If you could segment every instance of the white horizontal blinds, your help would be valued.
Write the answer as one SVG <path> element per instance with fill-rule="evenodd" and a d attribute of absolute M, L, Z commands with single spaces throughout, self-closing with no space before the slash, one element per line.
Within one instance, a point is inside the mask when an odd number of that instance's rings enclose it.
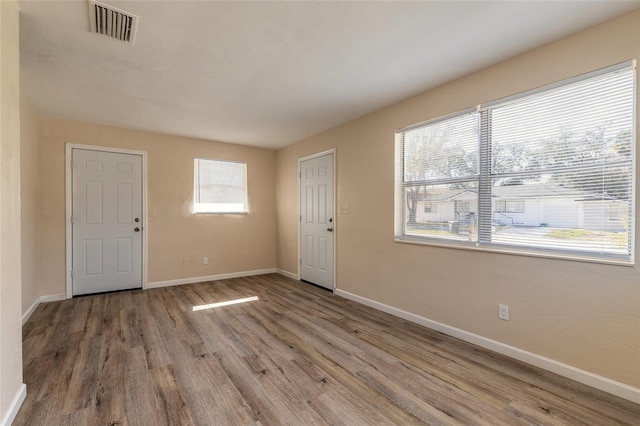
<path fill-rule="evenodd" d="M 491 194 L 490 203 L 485 203 L 482 214 L 492 216 L 491 243 L 513 245 L 541 250 L 580 252 L 593 256 L 630 258 L 633 232 L 633 191 L 634 69 L 628 67 L 486 108 L 483 112 L 482 126 L 489 129 Z"/>
<path fill-rule="evenodd" d="M 404 235 L 454 240 L 475 240 L 477 211 L 479 124 L 479 113 L 469 113 L 411 129 L 403 132 L 403 209 Z"/>
<path fill-rule="evenodd" d="M 628 262 L 633 260 L 635 144 L 634 130 L 635 68 L 629 64 L 615 66 L 542 89 L 483 106 L 478 112 L 467 112 L 403 129 L 397 133 L 396 168 L 396 235 L 413 239 L 457 240 L 475 243 L 482 247 L 543 252 L 561 256 L 599 258 Z"/>
<path fill-rule="evenodd" d="M 404 132 L 404 173 L 406 182 L 432 181 L 470 177 L 476 177 L 478 172 L 478 139 L 479 125 L 477 113 L 471 113 L 438 122 Z"/>
<path fill-rule="evenodd" d="M 247 212 L 247 165 L 243 163 L 196 158 L 195 163 L 195 183 L 194 194 L 196 212 L 220 213 Z"/>

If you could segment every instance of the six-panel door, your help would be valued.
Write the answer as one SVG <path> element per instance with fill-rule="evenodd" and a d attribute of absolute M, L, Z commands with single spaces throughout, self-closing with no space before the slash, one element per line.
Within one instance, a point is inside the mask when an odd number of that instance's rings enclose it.
<path fill-rule="evenodd" d="M 72 242 L 72 270 L 73 296 L 77 295 L 135 288 L 142 288 L 142 159 L 140 155 L 73 149 L 72 162 Z"/>
<path fill-rule="evenodd" d="M 324 287 L 333 290 L 334 260 L 334 211 L 333 154 L 328 154 L 300 162 L 300 211 L 301 215 L 300 232 L 300 273 L 301 279 Z"/>

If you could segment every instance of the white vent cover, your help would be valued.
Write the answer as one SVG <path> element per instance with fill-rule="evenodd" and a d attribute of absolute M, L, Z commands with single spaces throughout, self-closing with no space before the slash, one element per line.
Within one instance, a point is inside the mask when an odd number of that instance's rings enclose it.
<path fill-rule="evenodd" d="M 93 0 L 89 0 L 89 16 L 91 32 L 104 35 L 130 44 L 134 44 L 136 31 L 137 27 L 138 17 L 114 7 Z"/>

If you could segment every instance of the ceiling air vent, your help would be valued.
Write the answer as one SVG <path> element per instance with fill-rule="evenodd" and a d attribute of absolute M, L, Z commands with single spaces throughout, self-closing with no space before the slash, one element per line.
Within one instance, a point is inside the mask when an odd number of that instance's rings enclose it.
<path fill-rule="evenodd" d="M 130 44 L 134 44 L 136 31 L 137 27 L 138 17 L 111 6 L 93 0 L 89 0 L 89 10 L 90 26 L 91 32 L 104 35 Z"/>

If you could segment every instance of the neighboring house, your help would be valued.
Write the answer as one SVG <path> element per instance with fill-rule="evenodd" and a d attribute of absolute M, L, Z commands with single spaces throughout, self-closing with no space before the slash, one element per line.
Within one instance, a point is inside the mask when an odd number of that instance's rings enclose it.
<path fill-rule="evenodd" d="M 431 192 L 427 196 L 429 200 L 418 201 L 416 215 L 416 220 L 418 223 L 431 222 L 450 222 L 454 221 L 462 223 L 468 223 L 472 217 L 477 217 L 478 204 L 477 201 L 477 194 L 476 190 L 460 189 L 458 190 L 444 190 L 437 193 Z"/>
<path fill-rule="evenodd" d="M 562 185 L 545 182 L 537 182 L 514 185 L 494 186 L 492 196 L 493 225 L 508 225 L 533 227 L 546 226 L 553 228 L 577 228 L 597 231 L 622 232 L 626 230 L 628 203 L 624 200 L 599 196 L 575 189 L 568 188 Z M 474 222 L 477 217 L 478 203 L 476 190 L 470 189 L 447 189 L 439 191 L 431 191 L 417 203 L 416 219 L 417 223 L 438 222 L 457 222 L 462 225 Z"/>

